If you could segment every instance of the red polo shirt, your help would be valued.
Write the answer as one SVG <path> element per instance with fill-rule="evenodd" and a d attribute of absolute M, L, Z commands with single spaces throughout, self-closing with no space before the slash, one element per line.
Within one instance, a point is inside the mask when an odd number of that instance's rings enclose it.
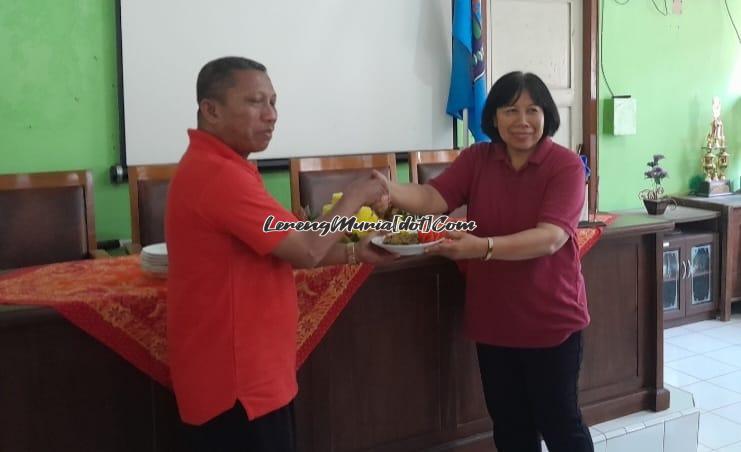
<path fill-rule="evenodd" d="M 467 336 L 478 342 L 505 347 L 549 347 L 559 345 L 571 334 L 586 327 L 589 321 L 584 283 L 575 235 L 584 198 L 585 175 L 582 163 L 575 153 L 545 137 L 520 171 L 514 171 L 503 144 L 480 143 L 465 149 L 449 168 L 430 183 L 445 199 L 450 210 L 468 203 L 468 218 L 476 221 L 478 227 L 473 233 L 480 237 L 508 235 L 533 228 L 542 221 L 561 227 L 571 238 L 553 255 L 520 261 L 472 260 L 468 264 L 464 331 Z"/>
<path fill-rule="evenodd" d="M 239 399 L 251 420 L 286 405 L 297 395 L 296 371 L 297 298 L 291 265 L 269 254 L 288 232 L 262 233 L 262 227 L 266 217 L 270 214 L 283 221 L 297 220 L 267 193 L 256 167 L 212 135 L 198 130 L 189 130 L 190 144 L 170 185 L 166 215 L 166 236 L 169 260 L 168 293 L 168 356 L 173 383 L 181 418 L 188 424 L 201 424 L 232 407 Z"/>

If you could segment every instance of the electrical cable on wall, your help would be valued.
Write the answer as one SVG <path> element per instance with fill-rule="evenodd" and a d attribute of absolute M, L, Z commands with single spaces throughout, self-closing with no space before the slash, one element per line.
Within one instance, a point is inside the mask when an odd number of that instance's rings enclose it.
<path fill-rule="evenodd" d="M 654 7 L 660 14 L 664 16 L 668 16 L 669 15 L 667 2 L 668 1 L 664 0 L 664 11 L 661 11 L 656 3 L 656 0 L 651 0 Z"/>
<path fill-rule="evenodd" d="M 728 15 L 732 25 L 736 33 L 736 34 L 740 44 L 741 42 L 741 35 L 739 35 L 739 32 L 734 21 L 729 8 L 727 0 L 724 0 L 724 2 L 726 9 Z"/>
<path fill-rule="evenodd" d="M 604 14 L 606 7 L 607 1 L 604 1 L 600 13 L 600 42 L 599 46 L 600 62 L 600 69 L 607 88 L 610 93 L 611 97 L 615 97 L 608 80 L 604 68 L 604 54 L 603 50 L 604 32 Z M 669 16 L 667 0 L 664 0 L 664 11 L 662 11 L 656 3 L 656 0 L 651 0 L 654 7 L 658 12 L 664 16 Z M 628 4 L 631 0 L 612 0 L 618 5 L 623 6 Z M 724 0 L 727 8 L 727 0 Z M 741 42 L 741 35 L 738 40 Z M 732 24 L 734 20 L 731 18 Z M 729 18 L 730 16 L 730 10 L 729 12 Z M 735 30 L 735 23 L 734 28 Z"/>
<path fill-rule="evenodd" d="M 607 2 L 604 2 L 601 9 L 600 14 L 600 24 L 599 29 L 600 33 L 599 46 L 599 53 L 600 69 L 607 88 L 609 92 L 611 97 L 614 97 L 614 94 L 611 88 L 604 69 L 604 53 L 603 49 L 604 35 L 604 14 L 606 7 Z M 631 0 L 626 0 L 622 3 L 617 0 L 614 0 L 616 4 L 623 5 L 627 4 Z"/>

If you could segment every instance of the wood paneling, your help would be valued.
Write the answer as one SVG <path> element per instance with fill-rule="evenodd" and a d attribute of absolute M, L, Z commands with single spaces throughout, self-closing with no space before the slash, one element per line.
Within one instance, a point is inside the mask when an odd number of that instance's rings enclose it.
<path fill-rule="evenodd" d="M 420 267 L 374 274 L 337 321 L 331 332 L 301 370 L 301 392 L 298 399 L 300 438 L 311 438 L 310 442 L 301 442 L 301 451 L 386 451 L 423 450 L 433 446 L 438 450 L 494 450 L 487 432 L 491 429 L 482 394 L 474 346 L 463 338 L 460 331 L 463 291 L 456 269 L 446 262 L 421 261 Z M 668 394 L 663 388 L 661 340 L 661 320 L 657 279 L 659 248 L 654 234 L 636 235 L 623 231 L 611 239 L 602 239 L 583 261 L 592 321 L 585 333 L 585 351 L 580 384 L 580 397 L 585 418 L 591 425 L 644 408 L 668 408 Z M 321 413 L 328 421 L 317 422 L 310 413 Z M 437 319 L 426 306 L 432 307 L 442 315 Z M 436 397 L 435 401 L 422 402 L 422 397 Z M 368 406 L 384 406 L 376 412 Z M 425 327 L 418 322 L 431 322 Z M 439 421 L 437 432 L 432 428 Z M 345 417 L 358 418 L 349 422 Z"/>
<path fill-rule="evenodd" d="M 301 391 L 296 404 L 300 438 L 314 438 L 312 443 L 301 441 L 301 451 L 389 450 L 420 441 L 430 444 L 444 427 L 444 412 L 451 412 L 445 393 L 450 389 L 449 356 L 444 356 L 442 350 L 450 350 L 448 326 L 449 319 L 441 317 L 441 305 L 452 300 L 442 300 L 441 286 L 456 285 L 459 301 L 462 294 L 459 278 L 448 266 L 428 264 L 403 271 L 381 271 L 374 274 L 357 293 L 299 373 Z M 321 407 L 322 416 L 327 418 L 326 423 L 313 420 L 317 413 L 316 406 Z"/>
<path fill-rule="evenodd" d="M 728 277 L 725 284 L 728 284 L 731 301 L 741 300 L 741 265 L 738 264 L 741 262 L 741 247 L 738 246 L 741 241 L 741 209 L 734 209 L 728 212 L 729 219 L 728 226 L 728 247 L 727 252 L 728 254 L 726 262 L 728 266 Z M 730 305 L 727 310 L 730 316 Z"/>
<path fill-rule="evenodd" d="M 587 286 L 591 323 L 584 335 L 585 350 L 583 368 L 580 379 L 580 389 L 587 390 L 606 387 L 638 377 L 638 362 L 635 352 L 638 348 L 638 317 L 639 298 L 638 287 L 635 283 L 646 268 L 641 268 L 640 237 L 604 242 L 597 245 L 599 249 L 587 255 L 583 264 L 586 269 L 600 269 L 600 272 L 586 271 Z"/>
<path fill-rule="evenodd" d="M 0 451 L 151 451 L 153 422 L 149 396 L 153 382 L 114 353 L 49 310 L 0 308 Z"/>
<path fill-rule="evenodd" d="M 461 336 L 461 316 L 464 300 L 463 280 L 454 263 L 440 258 L 413 258 L 376 270 L 355 295 L 299 372 L 299 396 L 295 402 L 300 452 L 413 451 L 424 450 L 493 451 L 490 422 L 484 406 L 473 345 Z M 48 308 L 0 308 L 0 450 L 46 451 L 51 450 L 161 451 L 182 449 L 179 423 L 172 395 Z M 655 235 L 672 224 L 650 219 L 625 217 L 611 226 L 583 261 L 592 321 L 585 333 L 585 350 L 580 389 L 582 412 L 590 425 L 643 409 L 666 409 L 669 395 L 663 388 L 662 321 L 658 282 L 660 252 Z"/>

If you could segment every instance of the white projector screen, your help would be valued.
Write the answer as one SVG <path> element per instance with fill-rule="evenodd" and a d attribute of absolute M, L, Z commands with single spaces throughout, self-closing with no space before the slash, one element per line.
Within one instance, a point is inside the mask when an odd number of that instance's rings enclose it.
<path fill-rule="evenodd" d="M 196 126 L 195 86 L 198 71 L 207 61 L 224 56 L 244 56 L 265 64 L 277 93 L 278 121 L 269 149 L 253 157 L 260 159 L 279 159 L 293 157 L 452 148 L 453 144 L 452 119 L 445 114 L 451 63 L 451 0 L 212 0 L 120 0 L 121 40 L 126 161 L 130 165 L 178 162 L 187 145 L 186 129 Z"/>

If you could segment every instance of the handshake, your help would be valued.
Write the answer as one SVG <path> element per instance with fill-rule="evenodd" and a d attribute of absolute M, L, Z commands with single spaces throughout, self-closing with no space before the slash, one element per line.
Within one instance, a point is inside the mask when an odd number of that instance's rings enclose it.
<path fill-rule="evenodd" d="M 357 222 L 362 222 L 375 223 L 379 221 L 379 217 L 373 209 L 367 205 L 363 205 L 354 215 Z M 335 204 L 342 198 L 343 194 L 341 191 L 336 193 L 333 193 L 332 198 L 330 203 L 323 205 L 322 210 L 322 216 L 325 217 L 330 215 Z M 351 234 L 350 241 L 357 241 L 370 234 L 370 231 L 356 230 Z"/>
<path fill-rule="evenodd" d="M 385 217 L 385 213 L 390 210 L 390 183 L 386 177 L 379 172 L 374 170 L 372 174 L 366 177 L 357 179 L 351 184 L 345 188 L 344 195 L 351 204 L 359 207 L 357 211 L 354 215 L 357 222 L 361 222 L 376 223 L 381 218 Z M 343 192 L 334 193 L 329 203 L 324 205 L 322 209 L 322 216 L 326 216 L 330 215 L 336 203 L 343 198 Z M 352 233 L 351 240 L 357 240 L 362 239 L 370 233 L 370 231 L 364 230 L 358 230 Z"/>
<path fill-rule="evenodd" d="M 367 177 L 355 180 L 345 191 L 348 195 L 353 194 L 359 197 L 361 201 L 360 204 L 364 206 L 369 206 L 375 212 L 383 214 L 389 209 L 391 202 L 391 190 L 392 184 L 386 176 L 377 170 L 373 170 L 371 175 Z"/>

